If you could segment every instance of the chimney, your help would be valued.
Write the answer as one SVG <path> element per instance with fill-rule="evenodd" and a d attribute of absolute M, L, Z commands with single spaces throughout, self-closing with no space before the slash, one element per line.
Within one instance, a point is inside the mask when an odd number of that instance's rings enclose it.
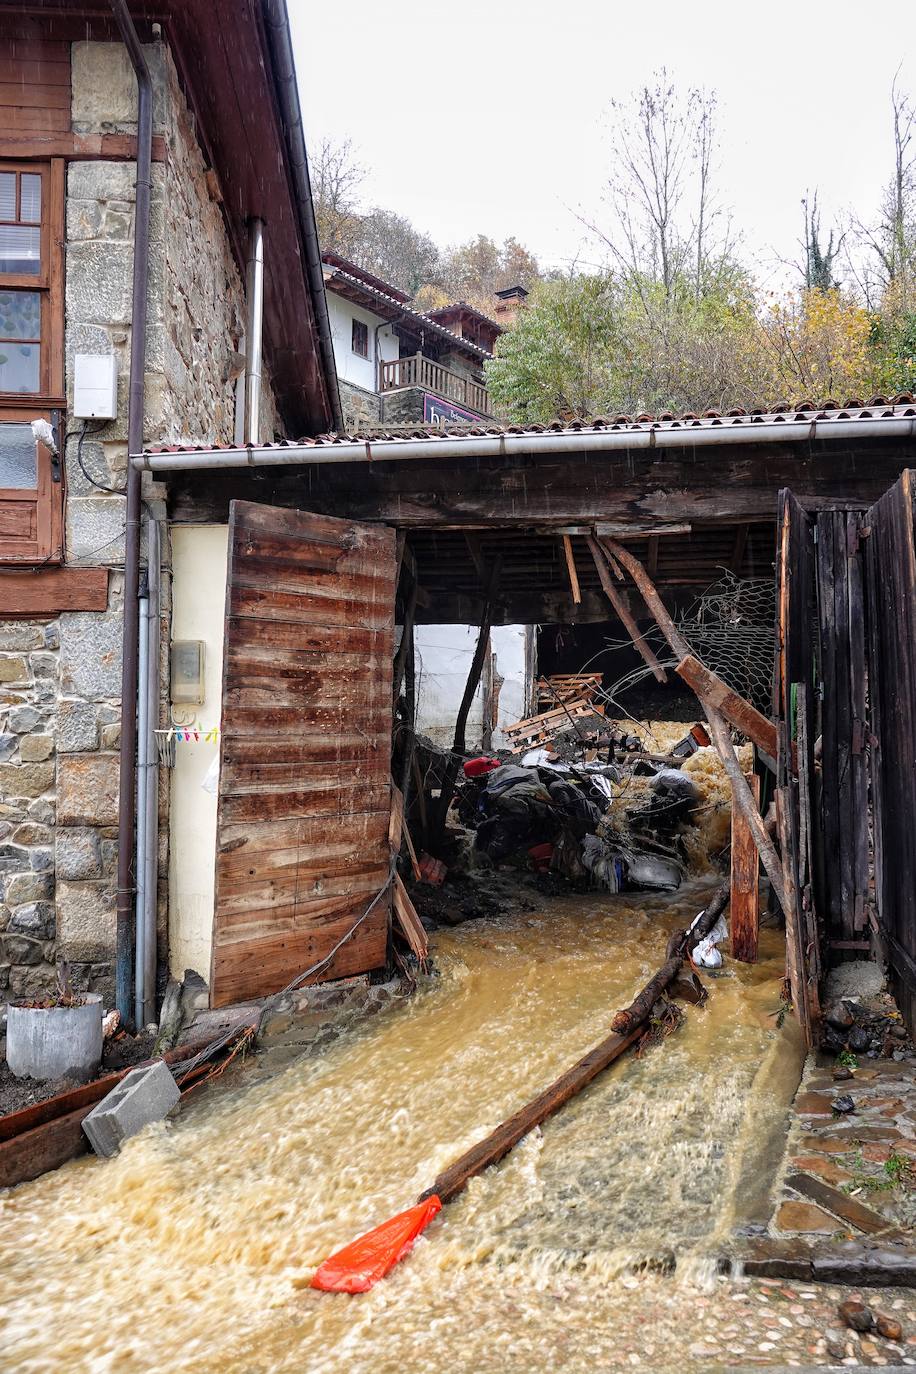
<path fill-rule="evenodd" d="M 520 284 L 512 286 L 495 292 L 496 302 L 494 312 L 495 319 L 504 328 L 508 328 L 513 324 L 519 310 L 523 305 L 529 293 L 527 289 Z"/>

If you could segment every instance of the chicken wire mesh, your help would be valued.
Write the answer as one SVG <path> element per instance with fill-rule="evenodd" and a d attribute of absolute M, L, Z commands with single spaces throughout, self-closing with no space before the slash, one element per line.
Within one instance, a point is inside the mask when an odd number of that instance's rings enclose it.
<path fill-rule="evenodd" d="M 740 579 L 728 570 L 721 575 L 675 622 L 697 658 L 766 716 L 771 712 L 774 665 L 774 638 L 776 614 L 776 592 L 774 579 Z M 607 694 L 612 699 L 651 675 L 651 669 L 641 665 L 615 682 Z M 664 666 L 674 668 L 675 659 L 657 626 L 644 635 Z"/>

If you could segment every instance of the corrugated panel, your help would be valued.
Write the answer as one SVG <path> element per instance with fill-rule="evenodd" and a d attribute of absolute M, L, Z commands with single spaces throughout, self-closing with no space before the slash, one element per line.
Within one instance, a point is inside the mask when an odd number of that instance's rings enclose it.
<path fill-rule="evenodd" d="M 395 585 L 395 535 L 392 529 L 242 502 L 230 506 L 229 565 L 225 643 L 216 892 L 211 969 L 211 1003 L 216 1007 L 277 991 L 302 970 L 326 956 L 384 883 L 388 870 L 392 664 Z M 366 971 L 384 963 L 390 902 L 385 899 L 319 975 L 324 979 Z"/>

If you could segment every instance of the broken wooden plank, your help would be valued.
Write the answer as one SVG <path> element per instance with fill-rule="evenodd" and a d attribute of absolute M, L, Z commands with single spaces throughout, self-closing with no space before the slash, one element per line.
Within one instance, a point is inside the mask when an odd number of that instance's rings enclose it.
<path fill-rule="evenodd" d="M 624 626 L 637 650 L 658 681 L 667 682 L 666 674 L 651 648 L 639 630 L 636 622 L 610 577 L 606 552 L 596 538 L 588 536 L 586 541 L 593 558 L 602 588 L 615 610 L 619 619 Z"/>
<path fill-rule="evenodd" d="M 777 733 L 775 724 L 762 715 L 754 706 L 727 685 L 724 681 L 692 655 L 687 655 L 677 666 L 675 671 L 699 697 L 716 707 L 730 724 L 773 758 L 777 750 Z"/>
<path fill-rule="evenodd" d="M 567 571 L 573 600 L 576 605 L 580 605 L 582 601 L 571 538 L 568 534 L 563 534 L 562 539 Z"/>
<path fill-rule="evenodd" d="M 439 1175 L 432 1186 L 420 1195 L 419 1202 L 435 1195 L 445 1204 L 463 1191 L 471 1179 L 500 1160 L 522 1139 L 565 1104 L 627 1050 L 642 1034 L 642 1026 L 638 1026 L 625 1036 L 612 1034 L 596 1046 L 536 1098 L 517 1112 L 483 1140 L 475 1145 Z"/>
<path fill-rule="evenodd" d="M 393 883 L 393 914 L 411 950 L 422 964 L 428 957 L 428 942 L 425 930 L 399 874 L 395 873 Z"/>
<path fill-rule="evenodd" d="M 759 857 L 752 833 L 746 823 L 742 812 L 736 808 L 732 811 L 731 845 L 731 949 L 733 958 L 746 963 L 756 963 L 758 955 L 759 913 Z M 753 797 L 759 809 L 760 789 L 760 777 L 751 774 L 746 778 Z"/>
<path fill-rule="evenodd" d="M 765 870 L 783 910 L 787 910 L 783 867 L 772 842 L 764 827 L 746 782 L 723 716 L 714 704 L 698 694 L 708 721 L 713 742 L 727 772 L 732 790 L 733 804 L 743 810 L 750 826 Z M 676 626 L 654 584 L 639 561 L 619 543 L 612 542 L 610 550 L 629 572 L 672 649 L 681 661 L 691 655 L 690 645 Z"/>

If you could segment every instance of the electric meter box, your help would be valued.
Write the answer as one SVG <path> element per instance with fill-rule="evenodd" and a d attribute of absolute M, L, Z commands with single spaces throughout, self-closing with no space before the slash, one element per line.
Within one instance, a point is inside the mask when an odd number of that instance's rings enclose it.
<path fill-rule="evenodd" d="M 76 418 L 96 418 L 113 419 L 117 417 L 117 389 L 118 369 L 116 356 L 112 353 L 102 355 L 76 354 L 74 358 L 74 402 L 71 414 Z"/>
<path fill-rule="evenodd" d="M 184 640 L 172 641 L 170 659 L 170 699 L 173 704 L 187 705 L 192 704 L 201 705 L 204 701 L 204 677 L 205 645 L 203 640 Z"/>

